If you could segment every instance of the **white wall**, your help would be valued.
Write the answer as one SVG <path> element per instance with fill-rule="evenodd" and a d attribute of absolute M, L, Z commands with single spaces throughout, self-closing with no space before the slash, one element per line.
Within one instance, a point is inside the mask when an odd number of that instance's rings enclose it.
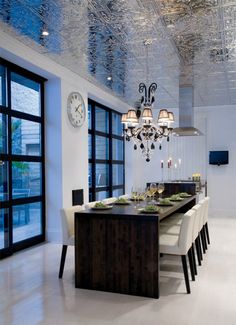
<path fill-rule="evenodd" d="M 229 150 L 229 164 L 220 166 L 211 165 L 207 164 L 208 195 L 211 197 L 211 202 L 210 207 L 212 216 L 217 216 L 236 217 L 236 203 L 235 196 L 236 174 L 235 168 L 236 164 L 236 132 L 235 128 L 236 114 L 236 106 L 223 106 L 219 107 L 209 107 L 206 109 L 207 119 L 207 153 L 212 150 Z"/>
<path fill-rule="evenodd" d="M 0 56 L 48 79 L 45 91 L 45 102 L 46 158 L 46 212 L 47 218 L 46 223 L 47 237 L 49 241 L 58 241 L 61 235 L 60 222 L 60 209 L 71 205 L 72 197 L 72 190 L 78 188 L 84 188 L 85 201 L 87 201 L 88 195 L 88 137 L 87 120 L 81 128 L 76 129 L 71 126 L 68 121 L 66 109 L 68 96 L 71 91 L 79 91 L 82 95 L 87 107 L 87 97 L 95 99 L 101 103 L 119 111 L 126 111 L 129 107 L 118 98 L 88 82 L 71 71 L 61 66 L 43 55 L 24 45 L 4 32 L 0 31 Z M 129 161 L 129 155 L 126 160 Z"/>

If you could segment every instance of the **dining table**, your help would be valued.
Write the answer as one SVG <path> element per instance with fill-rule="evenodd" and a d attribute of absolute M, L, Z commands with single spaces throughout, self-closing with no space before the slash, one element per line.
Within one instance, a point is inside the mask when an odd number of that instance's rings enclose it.
<path fill-rule="evenodd" d="M 111 292 L 155 298 L 159 298 L 159 279 L 160 265 L 159 242 L 159 226 L 161 221 L 165 218 L 170 218 L 174 213 L 179 212 L 184 213 L 193 207 L 196 203 L 196 194 L 179 201 L 175 202 L 170 206 L 160 206 L 157 213 L 144 213 L 140 210 L 148 203 L 145 201 L 135 202 L 125 205 L 120 205 L 112 204 L 111 208 L 103 210 L 88 209 L 75 213 L 75 287 L 79 288 Z"/>

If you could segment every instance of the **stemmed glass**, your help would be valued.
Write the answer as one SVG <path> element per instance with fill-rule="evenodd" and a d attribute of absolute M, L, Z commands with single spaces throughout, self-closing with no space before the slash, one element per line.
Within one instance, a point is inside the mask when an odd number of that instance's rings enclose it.
<path fill-rule="evenodd" d="M 152 200 L 153 205 L 155 202 L 155 195 L 157 191 L 157 187 L 156 183 L 151 183 L 150 185 L 150 189 Z"/>
<path fill-rule="evenodd" d="M 131 191 L 131 195 L 133 199 L 134 197 L 134 200 L 137 196 L 137 188 L 134 186 L 132 186 Z"/>
<path fill-rule="evenodd" d="M 143 192 L 142 187 L 137 187 L 137 196 L 138 206 L 139 206 L 141 198 L 143 194 Z"/>
<path fill-rule="evenodd" d="M 136 187 L 134 186 L 132 186 L 131 191 L 131 196 L 135 203 L 136 206 L 136 203 L 138 192 Z"/>
<path fill-rule="evenodd" d="M 164 192 L 165 188 L 164 183 L 159 183 L 157 187 L 157 191 L 159 195 L 159 198 L 162 199 L 162 193 Z"/>

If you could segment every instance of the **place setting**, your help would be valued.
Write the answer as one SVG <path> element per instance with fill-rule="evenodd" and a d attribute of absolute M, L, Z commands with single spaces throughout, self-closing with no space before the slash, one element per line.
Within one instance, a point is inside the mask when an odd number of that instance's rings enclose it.
<path fill-rule="evenodd" d="M 131 200 L 132 199 L 121 198 L 123 197 L 119 198 L 114 202 L 114 205 L 130 205 L 132 203 Z"/>
<path fill-rule="evenodd" d="M 108 210 L 113 208 L 113 205 L 108 205 L 100 201 L 98 202 L 96 202 L 93 207 L 89 208 L 92 210 Z"/>

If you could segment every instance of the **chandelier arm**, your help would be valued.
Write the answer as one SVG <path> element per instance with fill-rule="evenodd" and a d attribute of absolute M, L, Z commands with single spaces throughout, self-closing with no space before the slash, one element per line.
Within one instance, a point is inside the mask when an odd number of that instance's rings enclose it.
<path fill-rule="evenodd" d="M 140 83 L 139 86 L 139 93 L 143 93 L 144 91 L 145 95 L 142 97 L 141 102 L 142 104 L 143 102 L 146 103 L 148 98 L 147 97 L 147 88 L 145 84 L 144 83 Z"/>
<path fill-rule="evenodd" d="M 154 94 L 157 89 L 157 84 L 153 82 L 149 87 L 148 90 L 148 101 L 150 104 L 150 105 L 155 101 Z"/>

